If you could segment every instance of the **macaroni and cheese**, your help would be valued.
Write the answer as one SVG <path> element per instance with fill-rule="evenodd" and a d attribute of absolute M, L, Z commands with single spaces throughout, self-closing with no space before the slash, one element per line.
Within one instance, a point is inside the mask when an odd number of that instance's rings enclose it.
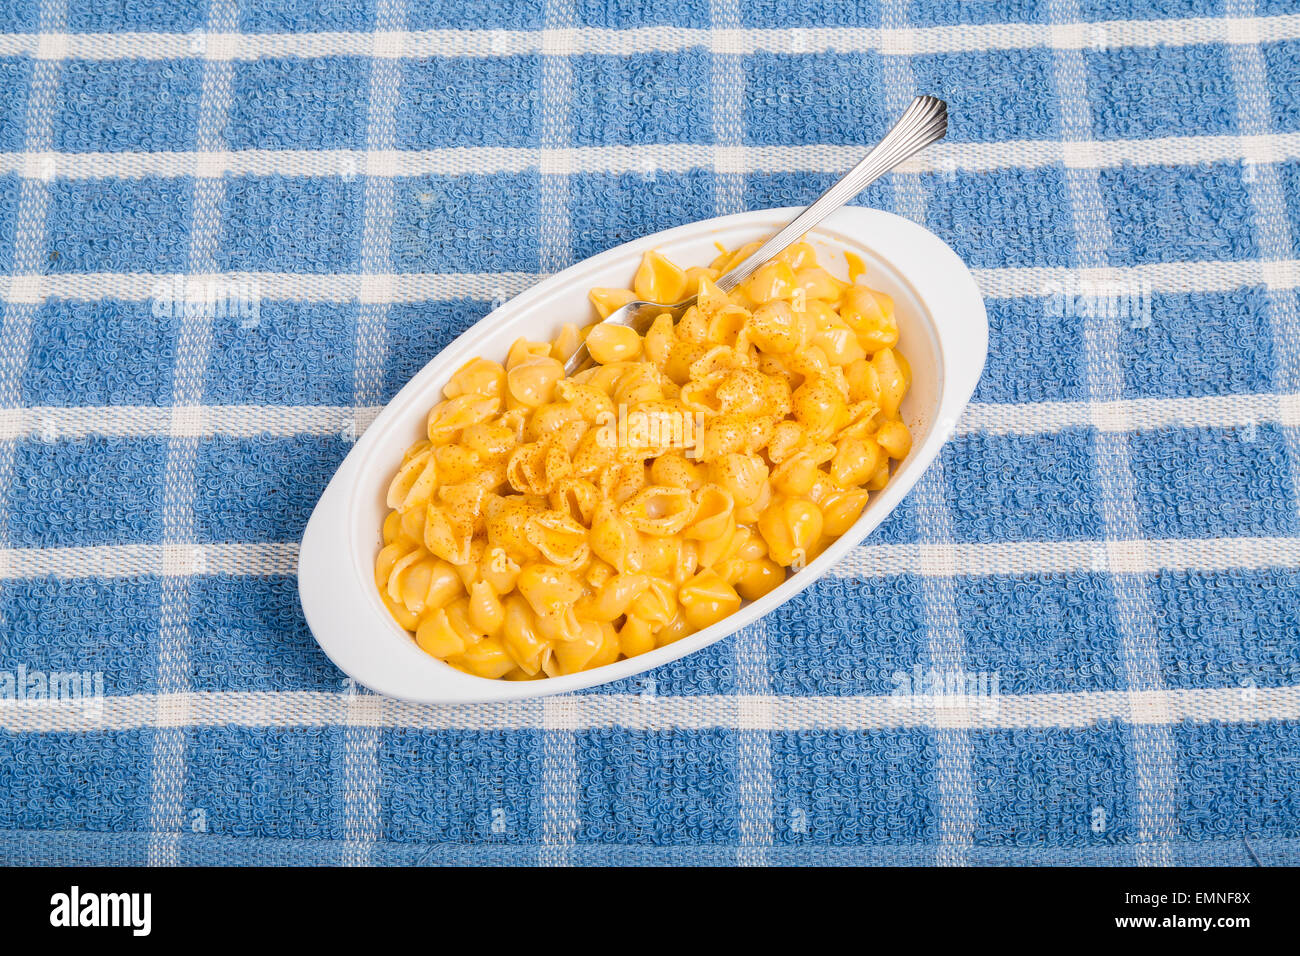
<path fill-rule="evenodd" d="M 589 296 L 601 319 L 633 299 L 669 303 L 699 296 L 678 321 L 661 314 L 643 335 L 618 324 L 566 325 L 554 343 L 517 340 L 503 362 L 474 358 L 453 375 L 427 419 L 427 438 L 409 448 L 390 486 L 374 578 L 384 604 L 424 651 L 473 676 L 525 680 L 569 674 L 641 654 L 707 627 L 775 588 L 854 524 L 872 492 L 889 482 L 891 461 L 908 455 L 912 438 L 898 411 L 910 383 L 910 367 L 895 347 L 899 333 L 891 297 L 852 280 L 843 282 L 818 264 L 812 246 L 799 242 L 728 295 L 714 281 L 758 246 L 721 253 L 709 267 L 682 269 L 655 251 L 644 255 L 631 289 L 593 289 Z M 595 365 L 568 378 L 563 363 L 585 342 Z"/>

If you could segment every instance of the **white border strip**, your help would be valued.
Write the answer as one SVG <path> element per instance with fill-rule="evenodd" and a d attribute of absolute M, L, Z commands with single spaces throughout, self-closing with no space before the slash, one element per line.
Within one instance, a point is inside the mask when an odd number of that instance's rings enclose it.
<path fill-rule="evenodd" d="M 1148 574 L 1163 571 L 1209 571 L 1300 567 L 1300 538 L 1237 537 L 1196 539 L 1155 539 L 1107 542 L 1095 540 L 1032 542 L 876 545 L 856 547 L 828 573 L 836 577 L 881 577 L 899 573 L 971 576 L 1061 574 L 1082 572 Z"/>
<path fill-rule="evenodd" d="M 371 850 L 382 829 L 379 792 L 380 776 L 378 753 L 380 733 L 365 724 L 365 715 L 372 710 L 383 711 L 385 700 L 348 682 L 347 724 L 341 740 L 341 778 L 336 785 L 342 794 L 342 825 L 346 841 L 343 859 L 346 865 L 368 865 Z M 402 0 L 378 0 L 375 13 L 378 30 L 373 34 L 372 60 L 369 79 L 366 144 L 370 151 L 390 150 L 395 146 L 396 114 L 401 82 L 401 57 L 404 52 L 405 35 L 396 30 L 406 24 L 406 9 Z M 397 184 L 390 178 L 376 175 L 366 168 L 360 261 L 362 274 L 384 273 L 392 269 L 391 238 L 396 202 Z M 388 303 L 363 302 L 359 309 L 355 333 L 353 402 L 358 405 L 369 405 L 380 399 L 387 342 Z"/>
<path fill-rule="evenodd" d="M 573 41 L 574 3 L 570 0 L 545 0 L 541 7 L 547 29 L 542 31 L 540 78 L 537 102 L 541 151 L 536 160 L 540 170 L 538 251 L 539 268 L 544 272 L 558 271 L 570 264 L 572 257 L 572 194 L 569 168 L 559 147 L 572 139 L 574 98 Z M 539 737 L 541 823 L 541 844 L 537 864 L 545 866 L 562 866 L 570 863 L 569 854 L 579 823 L 576 752 L 576 740 L 569 726 L 566 697 L 552 697 L 543 701 L 545 731 Z"/>
<path fill-rule="evenodd" d="M 1167 725 L 1154 726 L 1132 725 L 1127 735 L 1134 776 L 1134 800 L 1139 842 L 1149 845 L 1177 834 L 1177 817 L 1174 802 L 1178 784 L 1173 736 Z M 1148 581 L 1143 577 L 1116 573 L 1110 580 L 1124 676 L 1130 693 L 1165 689 L 1156 649 L 1155 611 Z M 1093 449 L 1103 531 L 1108 542 L 1129 541 L 1140 537 L 1136 485 L 1130 461 L 1129 435 L 1124 431 L 1094 431 Z M 1067 169 L 1066 186 L 1076 236 L 1076 261 L 1082 265 L 1105 266 L 1114 241 L 1096 168 Z M 1085 378 L 1089 399 L 1095 402 L 1121 400 L 1124 382 L 1121 360 L 1122 324 L 1118 315 L 1101 312 L 1087 316 L 1081 324 Z M 1055 84 L 1064 135 L 1079 142 L 1088 142 L 1093 123 L 1088 90 L 1088 68 L 1082 51 L 1060 49 L 1053 54 Z M 1049 17 L 1056 26 L 1079 19 L 1079 0 L 1054 0 L 1049 6 Z M 1138 847 L 1140 862 L 1164 862 L 1158 845 L 1151 851 Z"/>
<path fill-rule="evenodd" d="M 1279 169 L 1268 163 L 1257 167 L 1247 166 L 1242 176 L 1254 212 L 1252 229 L 1260 253 L 1266 260 L 1284 260 L 1295 256 L 1296 243 L 1290 224 L 1288 203 Z M 1273 103 L 1267 64 L 1261 47 L 1249 42 L 1250 36 L 1243 36 L 1243 43 L 1229 48 L 1229 65 L 1237 101 L 1238 125 L 1241 130 L 1256 134 L 1271 133 Z M 1268 311 L 1273 330 L 1275 381 L 1281 389 L 1300 389 L 1300 300 L 1295 290 L 1273 290 L 1268 297 Z M 1300 508 L 1300 433 L 1293 431 L 1286 435 L 1293 499 Z M 1227 0 L 1227 12 L 1255 13 L 1255 0 Z"/>
<path fill-rule="evenodd" d="M 1215 571 L 1241 569 L 1300 568 L 1300 536 L 1166 539 L 1103 542 L 1099 540 L 986 543 L 865 545 L 854 549 L 827 573 L 836 578 L 874 578 L 903 573 L 937 576 L 1035 575 L 1079 572 L 1152 573 L 1163 571 Z M 45 578 L 114 578 L 159 575 L 287 576 L 297 574 L 298 542 L 257 543 L 104 545 L 45 549 L 25 548 L 0 549 L 0 580 Z"/>
<path fill-rule="evenodd" d="M 1018 434 L 1029 435 L 1055 432 L 1068 428 L 1094 427 L 1103 432 L 1138 431 L 1176 427 L 1189 428 L 1249 428 L 1254 425 L 1273 424 L 1291 428 L 1300 427 L 1300 394 L 1246 394 L 1194 397 L 1128 399 L 1098 402 L 1051 402 L 1016 404 L 974 403 L 968 406 L 958 424 L 957 433 Z"/>
<path fill-rule="evenodd" d="M 549 698 L 550 709 L 525 701 L 480 704 L 424 705 L 386 699 L 385 706 L 353 710 L 350 718 L 376 728 L 484 731 L 545 729 L 557 723 L 553 710 L 562 710 L 566 732 L 613 727 L 650 730 L 697 730 L 719 728 L 773 732 L 833 730 L 860 731 L 916 727 L 966 729 L 1089 727 L 1101 721 L 1116 720 L 1138 725 L 1171 725 L 1183 722 L 1300 721 L 1300 685 L 1274 688 L 1231 688 L 1059 693 L 973 697 L 684 696 L 670 697 L 618 694 L 594 694 Z M 213 691 L 168 695 L 141 694 L 77 700 L 0 702 L 0 729 L 20 733 L 119 731 L 143 728 L 220 726 L 296 728 L 340 726 L 350 717 L 348 694 L 304 691 Z"/>
<path fill-rule="evenodd" d="M 0 173 L 40 179 L 163 178 L 222 175 L 243 176 L 351 176 L 362 170 L 372 177 L 516 173 L 540 168 L 576 174 L 682 172 L 705 167 L 732 174 L 804 172 L 838 174 L 857 163 L 866 152 L 862 145 L 753 146 L 734 143 L 718 146 L 706 144 L 654 144 L 577 147 L 455 147 L 427 150 L 248 150 L 201 152 L 0 152 Z M 905 162 L 898 170 L 913 173 L 981 172 L 1014 168 L 1111 168 L 1129 165 L 1191 166 L 1205 163 L 1249 161 L 1261 165 L 1300 158 L 1300 133 L 1258 133 L 1238 136 L 1190 136 L 1090 141 L 1022 140 L 981 143 L 938 143 Z"/>
<path fill-rule="evenodd" d="M 170 408 L 161 406 L 101 406 L 79 407 L 46 406 L 0 409 L 0 441 L 30 440 L 50 442 L 100 436 L 135 438 L 166 437 L 177 434 L 193 437 L 274 437 L 339 435 L 349 440 L 363 432 L 382 409 L 377 406 L 284 406 L 230 405 L 190 407 L 175 419 Z M 1269 424 L 1300 429 L 1300 394 L 1248 394 L 1182 398 L 1145 398 L 1106 402 L 974 403 L 968 406 L 956 428 L 955 434 L 1033 435 L 1054 433 L 1065 429 L 1093 427 L 1106 432 L 1155 430 L 1169 427 L 1240 429 Z"/>
<path fill-rule="evenodd" d="M 184 823 L 183 796 L 188 773 L 186 739 L 181 731 L 169 729 L 154 735 L 152 759 L 152 788 L 148 860 L 151 865 L 177 865 L 179 835 Z M 190 619 L 192 578 L 183 570 L 178 574 L 167 573 L 163 576 L 155 650 L 157 690 L 162 694 L 184 694 L 190 687 Z M 181 428 L 170 428 L 164 471 L 161 506 L 164 548 L 194 537 L 195 476 L 200 443 Z M 171 394 L 173 422 L 186 422 L 189 409 L 201 404 L 213 337 L 213 316 L 201 311 L 184 315 L 177 334 Z M 226 177 L 204 173 L 193 182 L 187 262 L 188 271 L 203 272 L 216 268 L 215 253 L 219 246 Z M 234 66 L 226 61 L 203 60 L 196 137 L 200 150 L 214 150 L 221 147 L 233 97 Z M 208 11 L 208 26 L 227 29 L 237 25 L 238 13 L 234 0 L 213 0 Z"/>
<path fill-rule="evenodd" d="M 52 577 L 65 578 L 111 578 L 165 575 L 169 576 L 202 575 L 263 576 L 297 574 L 298 542 L 272 542 L 252 544 L 142 544 L 87 546 L 47 549 L 25 548 L 0 550 L 0 580 Z"/>
<path fill-rule="evenodd" d="M 943 729 L 935 733 L 933 742 L 935 755 L 931 792 L 936 816 L 937 844 L 934 851 L 937 866 L 965 866 L 976 821 L 976 804 L 969 735 L 959 730 Z M 966 672 L 965 641 L 957 612 L 955 580 L 949 575 L 923 576 L 920 587 L 926 647 L 931 664 L 944 672 Z M 952 516 L 948 501 L 948 482 L 941 457 L 922 474 L 911 495 L 914 521 L 919 542 L 946 551 L 954 540 Z M 889 116 L 900 116 L 919 92 L 909 47 L 884 47 L 882 62 L 885 113 Z M 896 171 L 890 178 L 894 213 L 923 225 L 928 222 L 928 202 L 922 178 L 914 173 Z M 881 21 L 887 27 L 903 29 L 907 24 L 907 0 L 882 0 Z"/>
<path fill-rule="evenodd" d="M 714 213 L 725 216 L 745 209 L 745 170 L 742 161 L 746 124 L 746 86 L 745 53 L 739 41 L 741 17 L 739 0 L 713 0 L 708 4 L 711 31 L 716 38 L 712 46 L 709 81 L 713 137 L 717 145 L 711 158 L 714 169 Z M 767 734 L 743 731 L 737 735 L 734 760 L 738 813 L 738 840 L 736 863 L 741 866 L 764 866 L 775 831 L 772 767 L 772 742 Z M 767 620 L 759 620 L 733 635 L 730 646 L 736 673 L 736 686 L 741 693 L 760 699 L 771 690 L 767 642 Z"/>
<path fill-rule="evenodd" d="M 199 438 L 316 435 L 336 434 L 349 439 L 365 430 L 382 409 L 377 406 L 194 406 L 183 409 L 184 414 L 174 419 L 168 406 L 32 407 L 0 410 L 0 441 L 26 439 L 46 441 L 75 440 L 97 435 L 134 438 L 181 436 Z"/>
<path fill-rule="evenodd" d="M 176 33 L 21 33 L 0 35 L 0 54 L 90 60 L 208 58 L 222 60 L 252 60 L 264 57 L 382 56 L 411 58 L 486 57 L 538 54 L 546 47 L 564 46 L 576 54 L 619 55 L 722 47 L 742 54 L 765 53 L 804 54 L 869 52 L 884 49 L 907 49 L 914 55 L 1040 48 L 1071 50 L 1279 41 L 1300 38 L 1300 14 L 1249 18 L 1200 18 L 1105 21 L 1054 26 L 1034 23 L 1000 23 L 896 28 L 789 28 L 712 30 L 670 27 L 644 27 L 628 29 L 582 28 L 523 31 L 499 30 L 449 30 L 297 33 L 293 34 L 214 32 L 198 36 Z M 62 52 L 40 47 L 53 36 L 67 48 Z M 397 42 L 374 44 L 376 37 Z"/>
<path fill-rule="evenodd" d="M 1231 291 L 1249 286 L 1277 289 L 1300 289 L 1300 260 L 1195 261 L 1095 268 L 1032 267 L 971 270 L 985 298 L 1017 298 L 1056 295 L 1076 289 L 1140 288 L 1145 293 L 1198 293 Z M 465 298 L 487 301 L 520 293 L 546 277 L 542 274 L 517 272 L 491 273 L 411 273 L 364 276 L 357 274 L 305 274 L 258 272 L 230 272 L 186 277 L 197 289 L 212 284 L 253 284 L 264 301 L 414 303 Z M 79 301 L 147 301 L 172 289 L 175 276 L 163 273 L 81 273 L 0 276 L 0 301 L 38 303 L 48 299 Z"/>
<path fill-rule="evenodd" d="M 490 301 L 501 294 L 513 296 L 537 283 L 545 276 L 534 273 L 384 274 L 307 274 L 252 272 L 234 272 L 185 277 L 189 288 L 200 290 L 212 284 L 254 285 L 264 301 L 275 301 L 392 304 L 468 298 Z M 51 298 L 80 301 L 112 300 L 147 301 L 170 290 L 175 276 L 161 273 L 85 273 L 12 277 L 0 275 L 0 301 L 38 302 Z"/>
<path fill-rule="evenodd" d="M 1155 263 L 1129 266 L 1000 268 L 971 270 L 985 298 L 1015 298 L 1051 295 L 1078 289 L 1139 289 L 1148 293 L 1198 293 L 1231 291 L 1248 286 L 1261 286 L 1268 289 L 1291 289 L 1300 287 L 1300 259 L 1282 261 L 1260 260 Z"/>

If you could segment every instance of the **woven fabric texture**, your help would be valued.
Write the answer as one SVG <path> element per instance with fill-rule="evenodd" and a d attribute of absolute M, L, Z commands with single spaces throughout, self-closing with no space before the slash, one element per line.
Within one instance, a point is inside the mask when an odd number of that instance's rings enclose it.
<path fill-rule="evenodd" d="M 603 0 L 7 0 L 0 7 L 0 863 L 31 863 L 1268 863 L 1300 862 L 1300 177 L 1300 16 L 1292 0 Z M 936 93 L 951 104 L 950 136 L 858 199 L 924 222 L 975 269 L 990 312 L 992 350 L 974 401 L 941 457 L 885 525 L 828 576 L 753 628 L 645 676 L 575 695 L 516 704 L 426 708 L 354 689 L 318 650 L 300 614 L 294 576 L 298 540 L 317 495 L 379 406 L 461 330 L 541 277 L 633 237 L 717 214 L 808 202 L 856 160 L 915 93 Z"/>

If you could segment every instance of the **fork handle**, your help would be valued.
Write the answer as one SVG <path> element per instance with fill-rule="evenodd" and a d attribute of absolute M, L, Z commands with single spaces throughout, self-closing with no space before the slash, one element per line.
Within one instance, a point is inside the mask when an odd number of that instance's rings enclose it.
<path fill-rule="evenodd" d="M 717 285 L 725 292 L 729 292 L 752 275 L 757 269 L 778 255 L 882 175 L 927 146 L 943 138 L 947 130 L 947 108 L 945 102 L 935 97 L 926 95 L 915 98 L 895 124 L 861 162 L 834 184 L 797 217 L 742 262 L 717 281 Z"/>

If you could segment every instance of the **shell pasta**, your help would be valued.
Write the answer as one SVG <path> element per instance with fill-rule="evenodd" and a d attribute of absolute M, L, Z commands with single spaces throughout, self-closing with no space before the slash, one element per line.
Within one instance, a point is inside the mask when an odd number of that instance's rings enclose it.
<path fill-rule="evenodd" d="M 384 604 L 424 651 L 476 677 L 525 680 L 566 675 L 645 653 L 708 627 L 777 587 L 855 523 L 872 493 L 890 481 L 891 463 L 908 455 L 912 438 L 899 410 L 910 383 L 909 365 L 896 348 L 899 332 L 891 298 L 855 280 L 862 267 L 850 256 L 850 282 L 818 265 L 812 246 L 798 242 L 729 294 L 714 281 L 758 246 L 722 253 L 710 266 L 683 269 L 655 251 L 644 255 L 631 289 L 593 289 L 589 296 L 600 319 L 633 299 L 672 303 L 696 294 L 697 302 L 676 322 L 661 314 L 643 335 L 619 325 L 565 326 L 554 342 L 517 340 L 502 362 L 475 358 L 455 372 L 427 417 L 427 437 L 408 449 L 391 482 L 374 579 Z M 585 342 L 595 365 L 568 378 L 563 363 Z"/>

